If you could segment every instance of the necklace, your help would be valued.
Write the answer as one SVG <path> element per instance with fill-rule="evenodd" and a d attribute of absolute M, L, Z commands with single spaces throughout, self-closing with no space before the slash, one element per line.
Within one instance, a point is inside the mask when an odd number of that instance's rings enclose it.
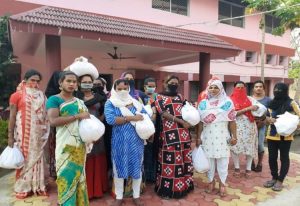
<path fill-rule="evenodd" d="M 74 97 L 73 96 L 70 98 L 68 98 L 64 97 L 60 92 L 59 95 L 62 99 L 66 101 L 66 102 L 69 101 L 73 100 Z"/>

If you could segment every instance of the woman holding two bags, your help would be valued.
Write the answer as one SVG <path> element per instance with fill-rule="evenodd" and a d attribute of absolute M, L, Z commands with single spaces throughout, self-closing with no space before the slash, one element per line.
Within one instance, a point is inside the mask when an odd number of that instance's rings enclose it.
<path fill-rule="evenodd" d="M 181 198 L 187 195 L 190 191 L 194 189 L 193 178 L 193 167 L 191 157 L 191 138 L 189 130 L 191 126 L 190 124 L 182 119 L 181 109 L 183 105 L 183 99 L 178 92 L 179 78 L 173 75 L 168 75 L 164 81 L 165 91 L 157 95 L 157 98 L 155 102 L 156 109 L 160 116 L 161 122 L 157 122 L 157 124 L 161 124 L 161 128 L 159 140 L 159 148 L 157 172 L 157 179 L 155 187 L 155 190 L 158 195 L 165 199 L 174 198 Z"/>
<path fill-rule="evenodd" d="M 198 147 L 201 143 L 209 160 L 210 168 L 207 174 L 209 183 L 207 188 L 205 191 L 210 194 L 215 188 L 215 166 L 216 164 L 219 177 L 219 193 L 221 197 L 226 196 L 225 185 L 228 173 L 228 168 L 230 152 L 229 144 L 234 145 L 237 141 L 235 117 L 236 119 L 236 113 L 232 102 L 225 92 L 221 80 L 211 79 L 208 83 L 206 91 L 207 93 L 207 97 L 201 101 L 198 107 L 201 121 L 198 128 L 198 137 L 196 143 Z"/>
<path fill-rule="evenodd" d="M 129 95 L 129 82 L 125 79 L 119 79 L 114 82 L 110 97 L 105 105 L 104 112 L 107 123 L 112 125 L 112 140 L 111 144 L 114 182 L 116 199 L 113 205 L 116 206 L 122 205 L 124 188 L 124 179 L 132 178 L 133 202 L 136 206 L 142 206 L 143 204 L 140 198 L 140 187 L 142 180 L 142 168 L 144 148 L 144 140 L 139 137 L 132 123 L 143 120 L 143 116 L 141 113 L 147 114 L 142 104 Z"/>

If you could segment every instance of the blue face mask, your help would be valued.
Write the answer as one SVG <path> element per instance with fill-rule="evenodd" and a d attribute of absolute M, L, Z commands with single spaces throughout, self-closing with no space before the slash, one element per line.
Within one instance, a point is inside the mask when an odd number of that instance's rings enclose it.
<path fill-rule="evenodd" d="M 152 88 L 153 87 L 146 87 L 146 92 L 152 94 L 155 92 L 156 87 Z"/>

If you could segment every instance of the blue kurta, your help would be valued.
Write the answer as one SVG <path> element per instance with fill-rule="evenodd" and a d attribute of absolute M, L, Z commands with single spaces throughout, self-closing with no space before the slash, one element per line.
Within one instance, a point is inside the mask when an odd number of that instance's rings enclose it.
<path fill-rule="evenodd" d="M 134 179 L 138 179 L 141 177 L 142 161 L 144 150 L 144 141 L 138 136 L 134 127 L 130 122 L 124 124 L 118 125 L 115 122 L 115 118 L 123 116 L 119 108 L 114 106 L 109 99 L 105 105 L 104 113 L 106 120 L 108 124 L 112 125 L 112 138 L 111 147 L 112 161 L 116 168 L 117 177 L 126 179 L 131 176 Z M 136 108 L 132 106 L 132 107 L 128 108 L 134 115 L 136 111 Z M 143 108 L 142 113 L 147 113 Z"/>

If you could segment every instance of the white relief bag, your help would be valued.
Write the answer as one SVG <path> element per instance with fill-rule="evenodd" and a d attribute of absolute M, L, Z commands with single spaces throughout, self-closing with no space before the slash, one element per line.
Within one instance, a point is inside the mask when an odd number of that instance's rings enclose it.
<path fill-rule="evenodd" d="M 105 131 L 105 127 L 103 123 L 97 118 L 93 115 L 90 115 L 90 118 L 81 120 L 79 123 L 79 133 L 81 138 L 83 142 L 87 143 L 91 143 L 96 141 L 100 139 L 103 135 Z"/>
<path fill-rule="evenodd" d="M 267 109 L 263 104 L 262 104 L 258 102 L 258 103 L 254 105 L 259 107 L 258 108 L 256 111 L 251 111 L 252 115 L 255 117 L 262 117 L 265 113 L 266 115 Z"/>
<path fill-rule="evenodd" d="M 192 159 L 193 165 L 195 170 L 200 173 L 204 173 L 207 172 L 210 168 L 210 166 L 208 158 L 207 158 L 205 153 L 202 147 L 202 146 L 197 147 L 193 149 L 192 154 Z"/>
<path fill-rule="evenodd" d="M 24 157 L 22 153 L 17 145 L 14 145 L 13 148 L 7 146 L 0 156 L 0 166 L 1 168 L 12 169 L 20 169 L 24 164 Z"/>
<path fill-rule="evenodd" d="M 288 136 L 290 135 L 296 130 L 299 123 L 299 117 L 296 115 L 292 114 L 288 112 L 283 113 L 285 114 L 277 115 L 278 117 L 276 120 L 276 122 L 274 124 L 276 128 L 278 134 L 282 136 Z"/>
<path fill-rule="evenodd" d="M 153 123 L 150 118 L 147 114 L 140 114 L 143 116 L 143 120 L 135 122 L 135 128 L 138 135 L 141 139 L 146 140 L 150 138 L 155 132 L 155 128 Z"/>
<path fill-rule="evenodd" d="M 189 124 L 193 126 L 197 125 L 200 121 L 200 116 L 198 110 L 194 107 L 188 102 L 186 101 L 185 105 L 182 107 L 181 111 L 183 120 L 184 120 L 189 123 Z"/>

